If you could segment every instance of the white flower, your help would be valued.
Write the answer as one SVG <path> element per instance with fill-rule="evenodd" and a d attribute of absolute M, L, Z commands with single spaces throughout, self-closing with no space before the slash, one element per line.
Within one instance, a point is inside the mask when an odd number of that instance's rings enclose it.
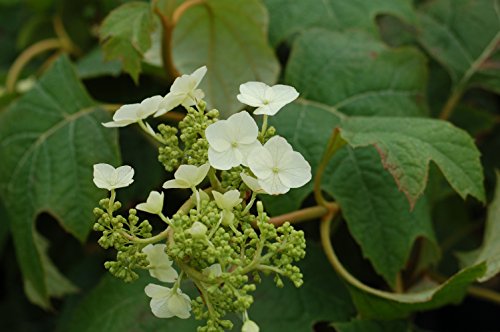
<path fill-rule="evenodd" d="M 146 203 L 141 203 L 136 206 L 136 209 L 147 212 L 153 214 L 159 214 L 162 212 L 164 201 L 164 195 L 162 191 L 161 195 L 159 192 L 155 191 L 151 191 L 147 199 Z"/>
<path fill-rule="evenodd" d="M 178 275 L 177 271 L 172 267 L 172 262 L 165 251 L 167 245 L 163 244 L 156 244 L 154 245 L 150 244 L 145 247 L 142 250 L 147 256 L 149 263 L 149 272 L 151 276 L 163 282 L 173 282 L 177 279 Z"/>
<path fill-rule="evenodd" d="M 248 82 L 240 85 L 240 94 L 236 96 L 241 103 L 258 108 L 253 112 L 256 114 L 275 115 L 281 108 L 295 100 L 299 95 L 295 88 L 285 85 L 275 85 L 271 87 L 264 83 L 260 82 Z"/>
<path fill-rule="evenodd" d="M 248 163 L 251 170 L 257 177 L 260 185 L 266 192 L 273 195 L 286 193 L 291 188 L 295 188 L 300 187 L 310 181 L 311 177 L 311 167 L 301 154 L 293 150 L 290 144 L 283 138 L 279 136 L 275 136 L 266 142 L 263 147 L 256 148 L 248 158 Z"/>
<path fill-rule="evenodd" d="M 174 174 L 175 179 L 166 181 L 163 185 L 163 188 L 167 189 L 172 188 L 194 188 L 204 180 L 211 166 L 207 163 L 199 167 L 192 165 L 181 165 Z"/>
<path fill-rule="evenodd" d="M 234 190 L 227 191 L 226 193 L 222 194 L 216 191 L 212 191 L 215 200 L 218 207 L 224 210 L 231 211 L 235 206 L 239 204 L 242 200 L 240 197 L 240 193 L 239 191 L 234 189 Z"/>
<path fill-rule="evenodd" d="M 253 321 L 251 320 L 246 320 L 242 327 L 242 332 L 259 332 L 260 330 L 259 326 Z"/>
<path fill-rule="evenodd" d="M 257 179 L 241 171 L 240 175 L 242 180 L 246 185 L 249 189 L 258 194 L 261 193 L 267 193 L 262 187 Z"/>
<path fill-rule="evenodd" d="M 206 138 L 209 143 L 208 157 L 210 165 L 217 169 L 224 170 L 228 170 L 241 164 L 247 166 L 247 156 L 251 151 L 261 145 L 257 139 L 258 129 L 257 125 L 248 112 L 244 111 L 231 116 L 226 120 L 221 120 L 214 123 L 207 127 L 205 131 Z"/>
<path fill-rule="evenodd" d="M 189 296 L 185 294 L 177 287 L 176 292 L 172 289 L 154 284 L 148 284 L 145 288 L 146 295 L 152 298 L 150 302 L 150 306 L 153 314 L 159 318 L 169 318 L 175 316 L 184 319 L 190 318 L 191 302 Z"/>
<path fill-rule="evenodd" d="M 115 169 L 114 167 L 108 164 L 102 163 L 93 165 L 93 180 L 96 186 L 103 189 L 112 190 L 118 188 L 126 187 L 133 182 L 134 169 L 132 167 L 125 165 L 126 166 L 121 166 Z"/>
<path fill-rule="evenodd" d="M 222 275 L 222 269 L 220 264 L 218 263 L 216 263 L 206 268 L 202 269 L 203 274 L 207 276 L 220 277 L 218 276 Z"/>
<path fill-rule="evenodd" d="M 127 104 L 122 106 L 114 113 L 113 117 L 113 121 L 102 124 L 106 127 L 122 127 L 127 126 L 130 124 L 138 122 L 145 119 L 151 115 L 159 110 L 160 104 L 164 98 L 158 95 L 157 95 L 152 97 L 144 99 L 141 103 L 131 104 Z"/>
<path fill-rule="evenodd" d="M 193 238 L 203 238 L 207 231 L 207 226 L 202 223 L 198 221 L 195 221 L 191 227 L 186 231 L 191 234 Z"/>
<path fill-rule="evenodd" d="M 185 74 L 180 77 L 176 78 L 170 89 L 170 92 L 166 95 L 161 103 L 160 108 L 154 116 L 157 117 L 171 110 L 179 105 L 183 105 L 185 107 L 196 105 L 198 101 L 204 97 L 204 94 L 202 90 L 197 88 L 207 71 L 206 66 L 202 66 L 189 75 Z"/>

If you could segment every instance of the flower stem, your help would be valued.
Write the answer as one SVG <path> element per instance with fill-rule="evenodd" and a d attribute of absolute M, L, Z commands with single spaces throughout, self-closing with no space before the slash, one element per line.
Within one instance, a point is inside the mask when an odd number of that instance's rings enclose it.
<path fill-rule="evenodd" d="M 298 223 L 304 221 L 311 220 L 319 218 L 323 216 L 333 209 L 339 209 L 338 204 L 334 203 L 327 203 L 327 207 L 319 205 L 317 206 L 305 208 L 300 210 L 278 216 L 274 217 L 270 219 L 270 223 L 276 226 L 280 226 L 284 223 L 288 221 L 291 223 Z"/>
<path fill-rule="evenodd" d="M 141 128 L 145 133 L 159 142 L 163 144 L 166 144 L 166 141 L 161 137 L 155 133 L 150 131 L 142 119 L 138 123 Z"/>
<path fill-rule="evenodd" d="M 264 136 L 266 132 L 268 123 L 268 116 L 269 115 L 265 114 L 263 116 L 263 122 L 261 130 L 261 135 L 263 140 L 264 138 Z"/>
<path fill-rule="evenodd" d="M 341 138 L 339 129 L 335 128 L 332 133 L 329 140 L 323 156 L 321 161 L 317 169 L 314 179 L 314 197 L 318 204 L 328 208 L 328 201 L 324 198 L 321 187 L 322 177 L 325 170 L 330 160 L 337 151 L 344 145 L 345 145 L 345 141 Z"/>
<path fill-rule="evenodd" d="M 212 167 L 210 167 L 208 174 L 209 179 L 211 186 L 213 189 L 213 190 L 223 193 L 224 191 L 219 180 L 216 175 L 216 170 Z"/>
<path fill-rule="evenodd" d="M 149 238 L 139 238 L 128 234 L 123 231 L 119 233 L 121 234 L 121 235 L 131 241 L 131 242 L 143 244 L 148 244 L 155 243 L 167 238 L 170 231 L 170 227 L 167 227 L 165 230 L 158 234 Z"/>

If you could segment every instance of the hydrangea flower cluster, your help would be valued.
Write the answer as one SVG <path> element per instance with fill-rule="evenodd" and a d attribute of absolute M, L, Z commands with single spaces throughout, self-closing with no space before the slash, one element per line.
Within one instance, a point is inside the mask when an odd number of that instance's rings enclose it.
<path fill-rule="evenodd" d="M 288 222 L 275 228 L 256 195 L 279 195 L 306 184 L 311 178 L 311 166 L 283 137 L 277 136 L 274 127 L 267 127 L 267 119 L 299 96 L 293 87 L 282 85 L 269 86 L 260 82 L 249 82 L 241 85 L 238 101 L 256 108 L 254 114 L 263 115 L 261 130 L 250 113 L 246 111 L 237 113 L 224 120 L 218 120 L 218 110 L 207 111 L 203 91 L 197 88 L 207 70 L 205 66 L 190 74 L 177 78 L 166 96 L 154 96 L 136 104 L 121 106 L 113 116 L 113 121 L 102 124 L 107 127 L 121 127 L 136 123 L 148 134 L 160 143 L 159 160 L 169 172 L 175 170 L 174 177 L 163 184 L 164 189 L 180 188 L 190 190 L 193 194 L 172 217 L 163 215 L 164 200 L 168 193 L 151 191 L 145 202 L 137 204 L 135 209 L 129 209 L 127 218 L 118 213 L 122 204 L 116 200 L 116 191 L 133 183 L 134 169 L 129 166 L 114 167 L 106 164 L 94 164 L 94 184 L 110 192 L 109 198 L 102 199 L 94 210 L 97 220 L 93 229 L 103 233 L 98 242 L 105 248 L 114 248 L 117 252 L 116 261 L 105 262 L 105 267 L 115 276 L 129 282 L 139 278 L 138 270 L 145 269 L 156 282 L 149 283 L 144 290 L 150 301 L 151 313 L 160 318 L 178 317 L 186 320 L 192 313 L 196 319 L 205 320 L 205 325 L 199 326 L 198 331 L 223 331 L 232 328 L 233 323 L 225 317 L 230 313 L 240 313 L 242 320 L 242 331 L 260 331 L 257 323 L 250 319 L 247 312 L 254 300 L 251 294 L 264 275 L 272 274 L 277 287 L 283 287 L 283 278 L 288 278 L 298 287 L 303 283 L 301 271 L 293 264 L 305 256 L 304 232 L 295 230 Z M 188 112 L 177 128 L 161 124 L 156 131 L 147 122 L 148 117 L 164 114 L 178 106 L 183 106 Z M 140 220 L 137 209 L 164 222 L 166 227 L 155 235 L 148 220 Z M 199 294 L 184 292 L 180 289 L 190 282 Z"/>

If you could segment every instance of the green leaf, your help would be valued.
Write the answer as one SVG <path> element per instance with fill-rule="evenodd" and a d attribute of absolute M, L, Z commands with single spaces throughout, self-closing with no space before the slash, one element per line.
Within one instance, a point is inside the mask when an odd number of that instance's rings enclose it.
<path fill-rule="evenodd" d="M 122 67 L 121 63 L 117 60 L 105 61 L 103 52 L 101 48 L 96 48 L 90 52 L 80 59 L 76 65 L 76 69 L 78 73 L 79 79 L 87 79 L 94 78 L 102 76 L 112 76 L 116 77 L 120 74 Z"/>
<path fill-rule="evenodd" d="M 409 332 L 413 331 L 412 327 L 408 321 L 385 321 L 365 320 L 361 320 L 357 319 L 349 322 L 333 323 L 332 326 L 339 332 L 364 332 L 368 331 L 373 332 Z"/>
<path fill-rule="evenodd" d="M 381 42 L 368 35 L 357 32 L 340 33 L 321 30 L 313 30 L 304 33 L 295 41 L 285 73 L 285 81 L 296 88 L 304 99 L 312 100 L 331 107 L 349 115 L 418 116 L 426 113 L 424 94 L 427 77 L 426 58 L 414 48 L 390 48 Z"/>
<path fill-rule="evenodd" d="M 99 284 L 74 308 L 66 313 L 57 329 L 59 331 L 83 332 L 88 331 L 126 332 L 139 331 L 195 331 L 199 323 L 192 318 L 183 320 L 178 318 L 161 319 L 154 317 L 149 306 L 150 299 L 144 292 L 145 285 L 156 282 L 145 273 L 141 273 L 141 277 L 133 283 L 126 283 L 108 274 L 104 276 Z M 182 291 L 194 295 L 194 287 L 189 284 L 182 284 Z"/>
<path fill-rule="evenodd" d="M 270 84 L 276 82 L 279 71 L 279 64 L 266 38 L 268 21 L 267 9 L 257 0 L 240 1 L 228 0 L 205 0 L 202 5 L 197 5 L 184 12 L 174 30 L 173 39 L 173 55 L 175 67 L 182 73 L 190 73 L 197 68 L 203 65 L 207 65 L 208 71 L 201 85 L 206 95 L 206 100 L 210 107 L 218 108 L 225 118 L 240 109 L 242 105 L 236 99 L 239 85 L 248 81 L 260 81 Z"/>
<path fill-rule="evenodd" d="M 498 66 L 500 59 L 500 53 L 497 45 L 500 40 L 500 0 L 483 1 L 473 0 L 436 0 L 427 3 L 421 7 L 419 16 L 420 26 L 420 41 L 429 53 L 447 69 L 455 86 L 462 89 L 469 85 L 480 85 L 495 92 L 500 93 L 500 70 Z"/>
<path fill-rule="evenodd" d="M 304 284 L 298 288 L 287 282 L 284 289 L 277 288 L 270 277 L 265 277 L 262 284 L 258 286 L 254 295 L 255 302 L 250 311 L 250 318 L 258 323 L 262 331 L 312 331 L 314 323 L 321 321 L 347 321 L 355 315 L 355 309 L 351 301 L 350 296 L 341 279 L 336 275 L 326 259 L 319 245 L 309 241 L 307 245 L 307 256 L 299 265 L 304 276 Z"/>
<path fill-rule="evenodd" d="M 116 131 L 104 128 L 100 123 L 109 121 L 110 115 L 98 108 L 81 85 L 71 64 L 65 56 L 56 61 L 33 88 L 8 109 L 1 113 L 0 126 L 0 159 L 2 163 L 0 170 L 0 192 L 7 210 L 17 256 L 24 277 L 45 307 L 49 306 L 49 295 L 58 295 L 50 292 L 50 268 L 44 260 L 36 238 L 34 221 L 39 213 L 46 212 L 56 218 L 64 229 L 83 242 L 90 230 L 93 220 L 92 210 L 99 198 L 104 196 L 102 190 L 97 189 L 92 182 L 92 165 L 99 162 L 119 163 L 119 156 Z"/>
<path fill-rule="evenodd" d="M 418 118 L 372 117 L 352 117 L 344 121 L 341 125 L 341 136 L 353 147 L 373 145 L 379 153 L 385 168 L 392 174 L 400 190 L 405 193 L 412 207 L 423 193 L 426 185 L 430 160 L 436 164 L 455 191 L 464 199 L 469 195 L 476 197 L 480 202 L 485 202 L 485 194 L 483 184 L 484 177 L 480 159 L 480 154 L 471 137 L 464 131 L 444 121 Z"/>
<path fill-rule="evenodd" d="M 7 212 L 2 201 L 0 199 L 0 256 L 2 255 L 5 245 L 10 233 L 9 221 L 8 220 Z"/>
<path fill-rule="evenodd" d="M 296 34 L 313 27 L 323 28 L 331 30 L 341 30 L 362 29 L 374 35 L 378 35 L 378 28 L 374 18 L 380 14 L 391 14 L 399 17 L 409 22 L 414 22 L 414 13 L 411 1 L 407 0 L 372 0 L 368 1 L 362 0 L 339 1 L 331 0 L 299 0 L 295 1 L 279 0 L 264 0 L 271 16 L 270 34 L 271 44 L 276 45 Z"/>
<path fill-rule="evenodd" d="M 481 262 L 486 262 L 487 269 L 485 274 L 478 279 L 480 282 L 484 282 L 492 278 L 500 272 L 500 172 L 497 171 L 497 182 L 495 196 L 488 209 L 488 213 L 483 243 L 481 247 L 471 252 L 459 254 L 459 257 L 463 265 L 467 266 L 480 263 Z"/>
<path fill-rule="evenodd" d="M 377 272 L 394 288 L 397 274 L 405 267 L 415 240 L 420 237 L 429 241 L 435 262 L 439 257 L 439 253 L 430 216 L 430 210 L 426 200 L 420 200 L 411 212 L 407 202 L 391 179 L 391 175 L 385 172 L 376 151 L 372 149 L 364 149 L 354 150 L 347 146 L 336 153 L 324 177 L 323 186 L 327 192 L 331 193 L 342 208 L 342 212 L 351 233 L 361 247 L 364 256 L 369 259 Z"/>
<path fill-rule="evenodd" d="M 465 294 L 467 287 L 478 278 L 485 273 L 486 267 L 484 263 L 460 271 L 446 281 L 442 284 L 419 292 L 401 294 L 382 292 L 368 292 L 349 284 L 349 289 L 361 317 L 368 319 L 379 319 L 388 320 L 404 318 L 415 312 L 428 310 L 440 307 L 447 304 L 460 302 Z"/>
<path fill-rule="evenodd" d="M 122 61 L 124 70 L 127 71 L 136 82 L 138 81 L 138 76 L 141 70 L 141 61 L 145 52 L 151 47 L 151 41 L 150 36 L 154 29 L 154 17 L 149 3 L 143 2 L 129 2 L 117 8 L 110 13 L 102 23 L 99 34 L 103 49 L 107 60 L 113 60 L 118 59 Z"/>

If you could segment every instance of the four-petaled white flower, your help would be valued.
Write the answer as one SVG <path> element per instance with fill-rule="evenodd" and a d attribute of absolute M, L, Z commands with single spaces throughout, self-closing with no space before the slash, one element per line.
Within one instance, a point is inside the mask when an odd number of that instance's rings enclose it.
<path fill-rule="evenodd" d="M 164 202 L 164 195 L 162 191 L 161 195 L 159 192 L 155 191 L 151 191 L 145 203 L 141 203 L 136 206 L 136 209 L 150 213 L 159 215 L 162 211 Z"/>
<path fill-rule="evenodd" d="M 233 189 L 222 194 L 216 191 L 212 191 L 215 201 L 219 208 L 223 209 L 224 210 L 231 211 L 234 207 L 240 203 L 241 203 L 242 199 L 240 197 L 240 193 L 237 189 Z"/>
<path fill-rule="evenodd" d="M 256 148 L 248 158 L 248 163 L 251 170 L 257 177 L 260 185 L 268 193 L 273 195 L 286 193 L 291 188 L 295 188 L 300 187 L 310 181 L 311 177 L 311 167 L 301 154 L 293 150 L 290 144 L 283 138 L 279 136 L 274 136 L 266 142 L 263 147 Z"/>
<path fill-rule="evenodd" d="M 169 318 L 175 316 L 184 319 L 190 318 L 191 302 L 189 296 L 185 294 L 178 288 L 174 290 L 170 288 L 161 286 L 154 284 L 148 284 L 145 288 L 146 295 L 152 298 L 150 302 L 150 306 L 153 314 L 159 318 Z"/>
<path fill-rule="evenodd" d="M 236 98 L 242 103 L 253 107 L 257 107 L 253 114 L 275 115 L 281 108 L 295 100 L 299 95 L 295 88 L 287 85 L 275 85 L 271 87 L 264 83 L 260 82 L 248 82 L 240 85 L 240 93 Z"/>
<path fill-rule="evenodd" d="M 143 120 L 160 110 L 160 105 L 164 97 L 157 95 L 145 99 L 140 103 L 131 104 L 127 104 L 122 106 L 114 113 L 113 117 L 113 121 L 102 124 L 106 127 L 123 127 Z"/>
<path fill-rule="evenodd" d="M 262 193 L 266 194 L 267 193 L 262 187 L 257 179 L 241 171 L 240 175 L 242 180 L 250 190 L 251 190 L 257 194 L 261 194 Z"/>
<path fill-rule="evenodd" d="M 214 123 L 207 127 L 205 131 L 206 138 L 209 144 L 208 157 L 210 165 L 217 169 L 224 170 L 228 170 L 241 164 L 246 166 L 248 154 L 255 148 L 260 146 L 260 142 L 257 140 L 258 130 L 257 124 L 248 112 L 244 111 L 231 116 L 226 120 L 221 120 Z"/>
<path fill-rule="evenodd" d="M 197 88 L 207 71 L 206 66 L 202 66 L 194 71 L 192 74 L 186 74 L 176 78 L 170 89 L 170 92 L 166 95 L 161 103 L 160 108 L 154 116 L 157 117 L 167 112 L 180 105 L 187 107 L 195 105 L 205 96 L 202 90 Z"/>
<path fill-rule="evenodd" d="M 114 167 L 108 164 L 104 163 L 100 163 L 93 166 L 93 180 L 95 184 L 98 188 L 106 189 L 110 191 L 117 188 L 127 187 L 129 185 L 133 182 L 134 170 L 133 168 L 127 165 L 121 166 L 115 169 Z"/>
<path fill-rule="evenodd" d="M 199 167 L 192 165 L 181 165 L 174 174 L 175 179 L 166 181 L 163 185 L 163 188 L 167 189 L 172 188 L 194 188 L 204 180 L 211 166 L 207 163 Z"/>
<path fill-rule="evenodd" d="M 246 320 L 242 327 L 242 332 L 259 332 L 260 330 L 259 326 L 253 321 L 251 320 Z"/>
<path fill-rule="evenodd" d="M 173 282 L 177 279 L 178 275 L 177 271 L 172 267 L 172 262 L 165 251 L 167 245 L 163 244 L 156 244 L 154 245 L 150 244 L 145 247 L 142 250 L 147 256 L 149 263 L 149 272 L 151 276 L 163 282 Z"/>

